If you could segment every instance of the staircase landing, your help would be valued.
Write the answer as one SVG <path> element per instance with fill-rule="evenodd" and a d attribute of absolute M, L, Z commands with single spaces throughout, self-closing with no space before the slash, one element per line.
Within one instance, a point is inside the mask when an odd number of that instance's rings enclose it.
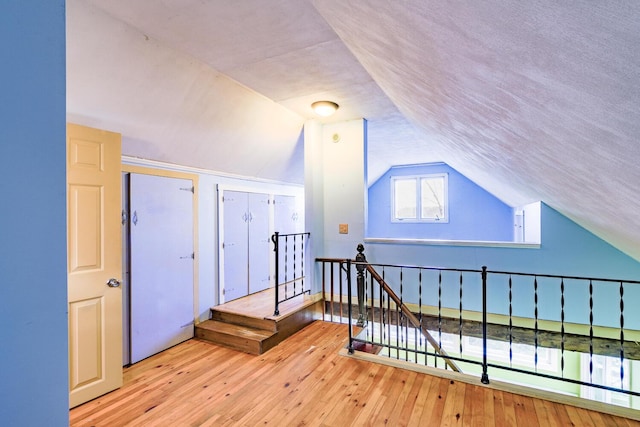
<path fill-rule="evenodd" d="M 322 294 L 308 295 L 300 295 L 279 305 L 280 316 L 274 316 L 274 289 L 269 289 L 211 308 L 210 319 L 195 326 L 195 337 L 251 354 L 262 354 L 275 346 L 285 339 L 314 321 L 321 318 L 322 308 Z"/>

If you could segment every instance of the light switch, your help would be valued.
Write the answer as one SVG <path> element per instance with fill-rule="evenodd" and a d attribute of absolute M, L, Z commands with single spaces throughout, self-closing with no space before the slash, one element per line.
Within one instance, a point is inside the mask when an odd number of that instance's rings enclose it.
<path fill-rule="evenodd" d="M 339 233 L 342 234 L 348 234 L 348 224 L 339 224 Z"/>

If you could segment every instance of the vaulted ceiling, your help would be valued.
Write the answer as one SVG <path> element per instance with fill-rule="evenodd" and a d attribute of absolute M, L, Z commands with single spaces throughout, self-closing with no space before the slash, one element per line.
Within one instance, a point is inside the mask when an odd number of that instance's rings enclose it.
<path fill-rule="evenodd" d="M 372 181 L 393 164 L 444 161 L 513 207 L 541 200 L 640 261 L 640 37 L 640 2 L 630 0 L 557 2 L 553 0 L 403 1 L 287 0 L 135 0 L 67 0 L 68 119 L 122 132 L 124 154 L 244 175 L 290 182 L 302 182 L 302 128 L 304 121 L 314 117 L 309 104 L 318 99 L 330 99 L 341 105 L 332 122 L 364 117 L 369 123 L 369 174 Z"/>

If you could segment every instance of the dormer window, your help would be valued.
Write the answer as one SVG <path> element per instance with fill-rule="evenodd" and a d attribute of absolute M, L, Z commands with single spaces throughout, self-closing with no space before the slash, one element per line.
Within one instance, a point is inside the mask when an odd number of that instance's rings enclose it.
<path fill-rule="evenodd" d="M 423 222 L 448 223 L 448 173 L 411 176 L 391 176 L 391 218 L 392 222 Z"/>

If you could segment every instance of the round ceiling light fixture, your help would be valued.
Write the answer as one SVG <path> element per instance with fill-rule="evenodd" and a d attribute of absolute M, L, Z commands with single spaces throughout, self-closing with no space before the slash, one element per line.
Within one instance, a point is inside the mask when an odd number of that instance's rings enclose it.
<path fill-rule="evenodd" d="M 317 101 L 311 104 L 312 109 L 319 115 L 325 117 L 331 116 L 340 107 L 337 103 L 330 101 Z"/>

